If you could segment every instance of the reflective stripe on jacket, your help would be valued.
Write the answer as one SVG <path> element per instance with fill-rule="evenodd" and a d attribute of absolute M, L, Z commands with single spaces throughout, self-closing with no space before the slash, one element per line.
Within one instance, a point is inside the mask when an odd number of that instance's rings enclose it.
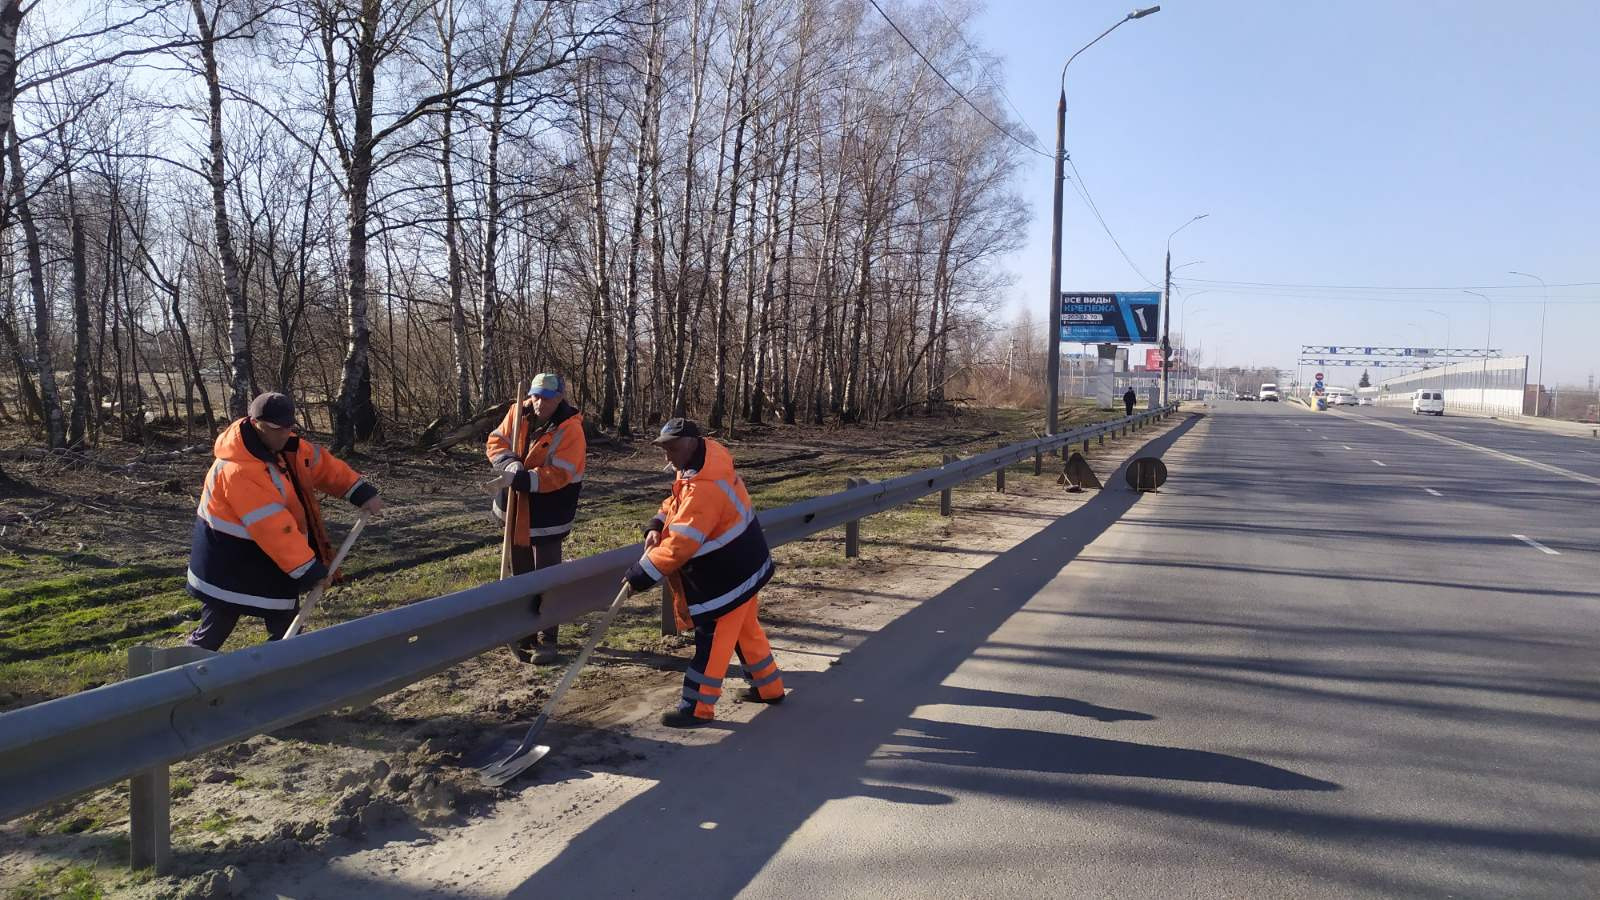
<path fill-rule="evenodd" d="M 528 537 L 534 541 L 553 540 L 570 532 L 576 513 L 586 466 L 586 442 L 581 413 L 563 400 L 549 422 L 534 433 L 532 443 L 528 445 L 529 434 L 536 422 L 530 403 L 525 401 L 515 447 L 527 447 L 520 460 L 526 472 L 519 474 L 514 486 L 528 502 L 519 503 L 518 519 L 528 523 Z M 486 455 L 496 469 L 503 469 L 519 458 L 511 440 L 513 410 L 508 410 L 505 418 L 487 440 Z M 494 502 L 494 514 L 504 521 L 503 492 Z"/>
<path fill-rule="evenodd" d="M 293 438 L 280 454 L 271 454 L 245 418 L 229 425 L 214 442 L 215 459 L 205 479 L 192 536 L 187 581 L 189 591 L 197 597 L 268 609 L 293 609 L 301 592 L 327 574 L 325 566 L 331 557 L 316 492 L 340 496 L 359 506 L 378 492 L 345 463 L 303 438 Z"/>
<path fill-rule="evenodd" d="M 742 480 L 737 476 L 729 450 L 713 440 L 703 439 L 703 464 L 680 471 L 653 524 L 660 525 L 660 541 L 629 569 L 626 577 L 636 590 L 644 590 L 669 576 L 677 575 L 691 619 L 698 625 L 705 625 L 753 598 L 774 574 L 774 562 Z"/>

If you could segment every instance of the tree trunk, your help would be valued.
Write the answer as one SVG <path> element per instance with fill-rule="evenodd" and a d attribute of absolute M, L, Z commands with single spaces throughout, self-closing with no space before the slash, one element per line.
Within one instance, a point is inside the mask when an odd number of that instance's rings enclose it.
<path fill-rule="evenodd" d="M 22 173 L 20 142 L 13 124 L 9 132 L 8 158 L 11 166 L 10 178 L 13 208 L 23 231 L 29 272 L 29 285 L 34 307 L 34 367 L 38 383 L 48 448 L 55 449 L 65 447 L 66 436 L 55 373 L 51 343 L 52 312 L 45 286 L 43 256 L 40 238 L 31 210 L 31 202 Z"/>
<path fill-rule="evenodd" d="M 71 286 L 74 316 L 73 406 L 67 440 L 68 446 L 78 448 L 85 446 L 85 435 L 93 402 L 89 383 L 90 351 L 89 329 L 90 317 L 88 297 L 86 249 L 82 218 L 74 209 L 68 213 L 70 236 Z"/>
<path fill-rule="evenodd" d="M 201 0 L 190 0 L 200 39 L 198 43 L 208 90 L 209 155 L 207 173 L 212 202 L 215 239 L 229 311 L 230 387 L 228 401 L 230 415 L 236 418 L 245 415 L 254 381 L 252 358 L 248 335 L 248 310 L 239 263 L 233 244 L 226 202 L 227 187 L 224 150 L 222 92 L 216 55 L 213 25 L 207 16 Z"/>
<path fill-rule="evenodd" d="M 369 353 L 371 331 L 367 298 L 368 266 L 367 256 L 370 183 L 373 169 L 373 113 L 380 0 L 363 0 L 356 47 L 355 100 L 352 137 L 347 172 L 347 264 L 346 352 L 342 366 L 339 394 L 335 409 L 332 445 L 336 452 L 350 452 L 357 441 L 369 439 L 376 425 L 377 413 L 373 404 Z M 334 115 L 331 95 L 327 106 L 330 119 Z"/>

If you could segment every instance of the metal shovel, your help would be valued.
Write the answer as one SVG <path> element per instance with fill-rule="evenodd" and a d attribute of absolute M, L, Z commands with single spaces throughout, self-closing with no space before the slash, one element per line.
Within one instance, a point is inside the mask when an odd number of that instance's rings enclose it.
<path fill-rule="evenodd" d="M 536 739 L 548 722 L 550 716 L 573 683 L 590 656 L 609 628 L 622 603 L 632 594 L 632 588 L 624 584 L 591 634 L 583 649 L 547 701 L 540 714 L 527 731 L 521 742 L 510 754 L 499 761 L 478 770 L 481 782 L 487 786 L 498 787 L 506 784 L 531 767 L 550 752 L 550 746 L 535 743 Z"/>
<path fill-rule="evenodd" d="M 283 637 L 290 638 L 296 636 L 314 611 L 329 584 L 359 535 L 369 520 L 369 514 L 362 511 L 339 548 L 329 569 L 328 577 L 316 585 L 308 595 L 300 610 Z"/>

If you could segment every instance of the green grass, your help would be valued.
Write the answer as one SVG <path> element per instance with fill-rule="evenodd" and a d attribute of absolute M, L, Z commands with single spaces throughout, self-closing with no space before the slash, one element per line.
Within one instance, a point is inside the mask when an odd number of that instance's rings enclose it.
<path fill-rule="evenodd" d="M 97 567 L 45 557 L 6 557 L 0 558 L 0 572 L 8 576 L 0 592 L 0 711 L 121 679 L 126 669 L 126 648 L 138 643 L 174 644 L 191 626 L 199 605 L 183 591 L 182 562 Z M 398 564 L 402 556 L 370 546 L 346 571 L 352 578 L 330 590 L 317 624 L 327 625 L 486 583 L 498 577 L 499 548 L 488 546 L 409 566 Z M 865 454 L 767 482 L 776 473 L 758 469 L 749 472 L 753 500 L 758 509 L 769 509 L 843 489 L 846 476 L 881 481 L 940 464 L 945 449 L 967 456 L 1036 435 L 1043 420 L 1037 412 L 996 409 L 976 418 L 951 422 L 950 436 L 996 431 L 1001 433 L 949 448 Z M 649 498 L 587 501 L 580 510 L 578 526 L 564 548 L 568 560 L 635 543 L 670 483 L 663 474 L 659 492 L 645 491 Z M 871 542 L 909 541 L 944 526 L 933 499 L 872 516 L 861 530 L 869 557 Z M 835 567 L 845 565 L 840 528 L 777 550 L 780 566 Z M 610 646 L 641 649 L 658 642 L 659 616 L 653 608 L 626 609 Z M 430 524 L 441 548 L 471 547 L 484 528 L 480 516 L 452 516 Z M 1079 404 L 1064 408 L 1064 428 L 1104 418 L 1112 414 Z M 251 645 L 264 637 L 258 620 L 244 619 L 228 647 Z"/>
<path fill-rule="evenodd" d="M 100 900 L 104 895 L 91 868 L 79 865 L 43 866 L 34 871 L 28 881 L 7 891 L 5 900 L 43 900 L 47 898 L 65 898 L 69 900 Z"/>

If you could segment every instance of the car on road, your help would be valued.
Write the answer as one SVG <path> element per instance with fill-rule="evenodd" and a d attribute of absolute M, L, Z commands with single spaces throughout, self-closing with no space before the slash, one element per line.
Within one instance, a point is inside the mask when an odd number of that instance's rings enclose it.
<path fill-rule="evenodd" d="M 1257 397 L 1246 393 L 1239 393 L 1236 397 L 1236 401 L 1255 401 Z"/>
<path fill-rule="evenodd" d="M 1412 414 L 1430 414 L 1443 417 L 1445 409 L 1444 399 L 1442 391 L 1423 389 L 1414 392 L 1411 405 Z"/>
<path fill-rule="evenodd" d="M 1357 406 L 1374 406 L 1375 402 L 1373 398 L 1369 397 L 1360 397 L 1357 401 Z"/>
<path fill-rule="evenodd" d="M 1279 402 L 1279 395 L 1276 383 L 1263 383 L 1260 387 L 1258 396 L 1261 401 Z"/>

